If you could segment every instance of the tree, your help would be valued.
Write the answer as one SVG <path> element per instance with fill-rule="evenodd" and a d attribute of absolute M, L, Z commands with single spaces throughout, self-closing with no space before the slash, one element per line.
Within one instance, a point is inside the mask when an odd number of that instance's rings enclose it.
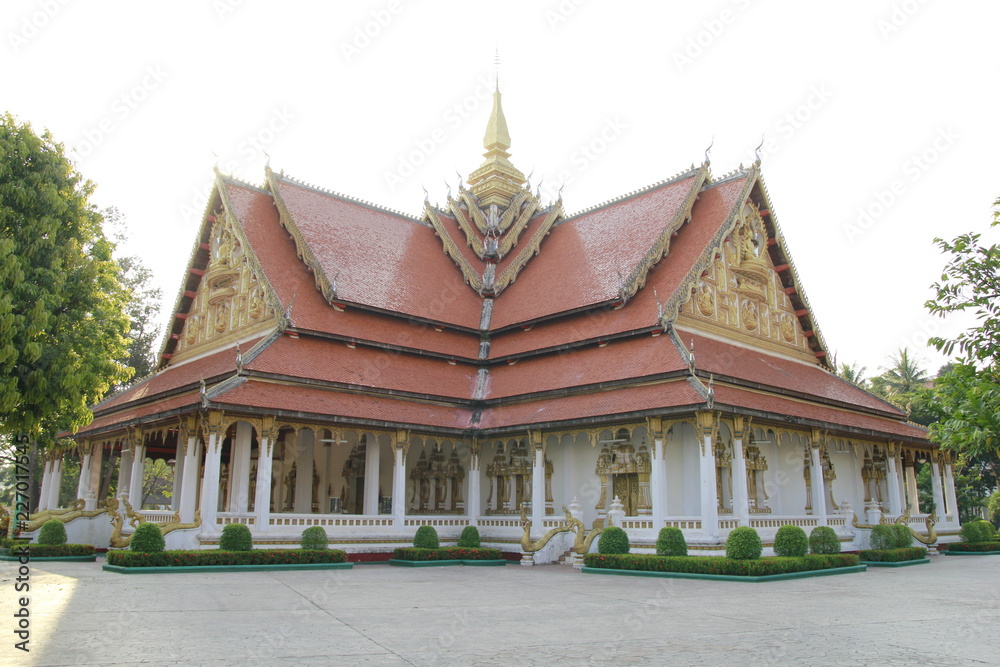
<path fill-rule="evenodd" d="M 867 379 L 863 377 L 867 367 L 859 367 L 857 363 L 849 364 L 841 362 L 837 368 L 836 373 L 839 377 L 860 387 L 864 388 L 867 383 Z"/>
<path fill-rule="evenodd" d="M 134 368 L 134 378 L 144 378 L 156 369 L 156 343 L 159 336 L 157 323 L 162 299 L 162 290 L 153 285 L 153 274 L 138 256 L 121 256 L 117 259 L 122 283 L 131 295 L 126 310 L 130 320 L 128 354 L 120 360 L 125 366 Z M 109 207 L 103 211 L 106 227 L 111 233 L 119 248 L 127 239 L 126 223 L 123 216 L 115 207 Z M 119 390 L 125 387 L 121 385 L 114 389 Z"/>
<path fill-rule="evenodd" d="M 901 348 L 896 355 L 890 357 L 891 366 L 882 374 L 872 379 L 872 386 L 875 392 L 888 398 L 913 392 L 922 387 L 929 381 L 926 371 L 920 368 L 917 362 L 907 348 Z"/>
<path fill-rule="evenodd" d="M 117 360 L 125 356 L 128 319 L 125 309 L 128 296 L 118 277 L 118 267 L 112 258 L 112 246 L 101 230 L 102 217 L 88 200 L 94 186 L 78 174 L 48 131 L 39 138 L 27 124 L 19 125 L 9 113 L 0 117 L 0 434 L 28 437 L 32 442 L 31 468 L 37 472 L 37 447 L 52 442 L 56 433 L 80 427 L 92 418 L 89 406 L 101 398 L 110 386 L 128 380 L 129 370 Z M 30 502 L 36 502 L 37 486 Z"/>

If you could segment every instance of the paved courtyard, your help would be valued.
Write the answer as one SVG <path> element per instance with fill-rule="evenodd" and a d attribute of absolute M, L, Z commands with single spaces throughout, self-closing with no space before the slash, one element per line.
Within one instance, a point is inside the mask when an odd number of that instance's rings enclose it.
<path fill-rule="evenodd" d="M 998 664 L 996 630 L 1000 625 L 1000 557 L 935 557 L 930 565 L 893 569 L 872 567 L 866 573 L 759 584 L 584 575 L 565 566 L 482 568 L 398 568 L 385 565 L 360 565 L 349 571 L 126 575 L 103 572 L 99 563 L 51 563 L 34 565 L 31 574 L 31 653 L 25 654 L 12 648 L 15 564 L 0 563 L 4 624 L 0 662 L 21 665 L 228 665 L 251 664 L 282 665 L 578 665 L 686 664 L 723 665 Z"/>

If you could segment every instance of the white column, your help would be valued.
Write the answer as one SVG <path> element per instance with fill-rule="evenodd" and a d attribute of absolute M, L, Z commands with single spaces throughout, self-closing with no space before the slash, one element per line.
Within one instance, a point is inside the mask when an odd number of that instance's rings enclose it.
<path fill-rule="evenodd" d="M 393 447 L 394 460 L 392 502 L 392 509 L 394 529 L 398 532 L 403 530 L 405 523 L 406 493 L 406 469 L 405 462 L 406 442 L 397 435 L 397 439 Z"/>
<path fill-rule="evenodd" d="M 653 524 L 657 532 L 663 527 L 667 514 L 667 506 L 665 454 L 664 437 L 662 433 L 656 433 L 652 435 L 653 443 L 650 482 Z"/>
<path fill-rule="evenodd" d="M 143 498 L 144 472 L 145 453 L 146 449 L 145 445 L 133 445 L 129 491 L 129 502 L 135 511 L 141 510 Z"/>
<path fill-rule="evenodd" d="M 935 508 L 934 510 L 938 517 L 939 521 L 944 521 L 944 518 L 947 513 L 947 509 L 945 506 L 939 464 L 938 460 L 933 459 L 928 463 L 931 465 L 932 495 Z"/>
<path fill-rule="evenodd" d="M 133 456 L 131 449 L 127 450 L 123 449 L 118 458 L 117 490 L 114 497 L 121 498 L 123 493 L 129 490 L 130 485 Z"/>
<path fill-rule="evenodd" d="M 92 476 L 90 468 L 92 464 L 92 455 L 88 450 L 83 456 L 81 462 L 77 489 L 76 498 L 86 500 L 91 488 L 91 480 Z"/>
<path fill-rule="evenodd" d="M 181 495 L 183 481 L 184 463 L 183 461 L 186 438 L 183 432 L 179 432 L 174 455 L 172 494 L 170 508 L 177 513 L 180 509 Z"/>
<path fill-rule="evenodd" d="M 707 536 L 714 537 L 719 536 L 718 501 L 716 465 L 713 444 L 714 422 L 715 416 L 711 413 L 698 413 L 699 424 L 701 428 L 700 459 L 701 513 L 702 533 Z"/>
<path fill-rule="evenodd" d="M 203 529 L 215 531 L 218 512 L 221 450 L 221 444 L 222 438 L 216 429 L 211 429 L 208 443 L 205 448 L 204 465 L 204 474 L 202 482 L 201 500 L 200 505 Z"/>
<path fill-rule="evenodd" d="M 532 473 L 532 509 L 531 513 L 532 527 L 532 538 L 536 532 L 540 536 L 546 532 L 543 525 L 545 514 L 545 484 L 544 449 L 541 442 L 533 442 L 532 446 L 534 455 L 534 463 Z"/>
<path fill-rule="evenodd" d="M 236 433 L 230 457 L 231 487 L 228 512 L 243 513 L 248 512 L 250 491 L 249 486 L 250 462 L 253 428 L 248 422 L 240 421 L 236 427 Z"/>
<path fill-rule="evenodd" d="M 813 514 L 817 519 L 817 525 L 824 526 L 828 525 L 827 520 L 823 473 L 820 455 L 820 448 L 818 442 L 814 442 L 810 448 L 811 457 L 810 460 L 810 468 Z"/>
<path fill-rule="evenodd" d="M 45 460 L 43 466 L 43 472 L 41 485 L 39 491 L 38 512 L 43 511 L 49 508 L 49 500 L 51 483 L 52 469 L 55 461 Z"/>
<path fill-rule="evenodd" d="M 912 464 L 904 467 L 904 475 L 906 484 L 906 488 L 908 500 L 908 505 L 911 515 L 918 515 L 921 511 L 919 505 L 919 496 L 915 468 Z"/>
<path fill-rule="evenodd" d="M 259 453 L 257 469 L 254 510 L 256 531 L 264 531 L 269 527 L 273 456 L 273 444 L 270 437 L 266 434 L 260 434 Z"/>
<path fill-rule="evenodd" d="M 953 514 L 955 523 L 959 523 L 960 519 L 953 473 L 953 467 L 951 463 L 944 463 L 944 487 L 945 497 L 949 514 Z"/>
<path fill-rule="evenodd" d="M 894 454 L 889 454 L 886 461 L 888 498 L 890 519 L 894 520 L 902 514 L 902 503 L 901 499 L 899 477 L 897 465 L 897 456 Z"/>
<path fill-rule="evenodd" d="M 293 512 L 298 513 L 311 513 L 312 503 L 313 459 L 313 447 L 314 435 L 311 430 L 303 429 L 298 432 L 297 440 L 296 475 L 296 482 L 294 491 Z"/>
<path fill-rule="evenodd" d="M 55 509 L 60 507 L 60 491 L 62 472 L 62 466 L 63 462 L 61 457 L 53 461 L 52 471 L 50 477 L 49 496 L 48 505 L 49 509 Z"/>
<path fill-rule="evenodd" d="M 180 520 L 186 523 L 193 522 L 197 503 L 197 486 L 199 477 L 200 439 L 195 435 L 190 435 L 187 440 L 182 458 L 175 462 L 175 468 L 181 468 L 180 500 L 177 505 L 180 512 Z M 180 437 L 183 438 L 183 429 Z"/>
<path fill-rule="evenodd" d="M 378 515 L 378 501 L 380 486 L 380 444 L 376 435 L 369 434 L 366 450 L 363 513 L 367 515 Z"/>
<path fill-rule="evenodd" d="M 742 436 L 734 438 L 733 445 L 732 467 L 733 483 L 733 512 L 734 518 L 738 519 L 741 526 L 750 526 L 750 511 L 749 507 L 747 473 Z"/>
<path fill-rule="evenodd" d="M 469 466 L 467 473 L 468 485 L 466 497 L 466 506 L 469 525 L 476 526 L 481 512 L 481 480 L 480 457 L 481 451 L 477 443 L 474 441 L 470 449 Z"/>
<path fill-rule="evenodd" d="M 104 500 L 97 497 L 100 492 L 101 482 L 102 482 L 101 473 L 103 458 L 103 447 L 98 445 L 93 445 L 92 450 L 92 454 L 89 469 L 90 480 L 89 481 L 90 497 L 85 497 L 85 509 L 89 511 L 97 510 L 97 503 Z"/>

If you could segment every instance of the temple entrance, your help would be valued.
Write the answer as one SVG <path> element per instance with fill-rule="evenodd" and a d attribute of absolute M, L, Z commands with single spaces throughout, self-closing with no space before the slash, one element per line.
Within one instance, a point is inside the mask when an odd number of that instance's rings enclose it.
<path fill-rule="evenodd" d="M 639 482 L 637 473 L 620 474 L 613 475 L 612 490 L 613 488 L 613 497 L 618 497 L 623 505 L 626 516 L 635 516 L 638 514 L 639 496 Z"/>

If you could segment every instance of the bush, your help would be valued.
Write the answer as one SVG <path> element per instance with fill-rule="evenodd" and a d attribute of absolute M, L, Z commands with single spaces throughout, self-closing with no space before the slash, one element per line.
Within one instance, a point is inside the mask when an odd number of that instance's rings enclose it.
<path fill-rule="evenodd" d="M 303 550 L 324 550 L 328 548 L 328 537 L 324 528 L 320 526 L 314 526 L 306 528 L 303 532 L 302 531 L 300 545 Z"/>
<path fill-rule="evenodd" d="M 967 552 L 990 552 L 995 551 L 1000 552 L 1000 542 L 981 542 L 975 543 L 958 542 L 954 543 L 943 543 L 937 545 L 937 550 L 942 551 Z"/>
<path fill-rule="evenodd" d="M 804 556 L 808 553 L 809 545 L 807 536 L 804 530 L 798 526 L 790 525 L 784 525 L 779 528 L 776 534 L 774 542 L 774 551 L 777 556 L 786 557 L 800 557 Z"/>
<path fill-rule="evenodd" d="M 988 542 L 990 536 L 987 528 L 988 522 L 976 520 L 962 524 L 960 533 L 963 541 L 969 543 Z"/>
<path fill-rule="evenodd" d="M 859 552 L 862 561 L 881 562 L 900 562 L 924 559 L 927 551 L 924 547 L 906 547 L 904 548 L 880 549 L 863 550 Z"/>
<path fill-rule="evenodd" d="M 914 538 L 907 524 L 894 524 L 892 525 L 894 536 L 893 549 L 900 549 L 909 548 L 912 544 Z"/>
<path fill-rule="evenodd" d="M 733 529 L 730 533 L 726 541 L 725 546 L 726 557 L 735 560 L 754 560 L 759 559 L 763 550 L 763 546 L 759 536 L 755 529 L 748 526 L 744 526 Z"/>
<path fill-rule="evenodd" d="M 161 528 L 158 524 L 146 522 L 140 524 L 136 528 L 129 543 L 129 550 L 133 552 L 142 553 L 155 553 L 164 551 L 165 543 Z"/>
<path fill-rule="evenodd" d="M 602 554 L 585 554 L 584 559 L 585 567 L 641 571 L 738 576 L 762 576 L 855 566 L 859 565 L 859 558 L 857 554 L 808 555 L 799 558 L 773 557 L 750 560 L 737 560 L 729 558 L 696 556 L 686 557 L 668 557 L 645 554 L 608 555 Z"/>
<path fill-rule="evenodd" d="M 896 538 L 892 526 L 888 525 L 877 525 L 872 528 L 870 538 L 870 545 L 873 550 L 884 550 L 893 548 Z"/>
<path fill-rule="evenodd" d="M 414 539 L 413 544 L 414 548 L 435 549 L 439 548 L 439 540 L 437 532 L 433 526 L 420 526 L 417 530 Z"/>
<path fill-rule="evenodd" d="M 427 549 L 411 547 L 409 548 L 396 548 L 393 552 L 393 558 L 398 560 L 421 561 L 464 560 L 502 560 L 501 550 L 489 548 L 478 548 L 448 547 L 433 549 Z"/>
<path fill-rule="evenodd" d="M 142 553 L 126 551 L 108 551 L 107 564 L 128 567 L 175 567 L 217 565 L 263 565 L 317 563 L 340 563 L 347 562 L 347 556 L 344 551 L 331 549 L 321 551 L 293 549 L 253 549 L 244 551 L 213 550 L 186 550 L 164 551 L 156 553 Z"/>
<path fill-rule="evenodd" d="M 38 535 L 38 544 L 49 546 L 58 546 L 66 543 L 67 537 L 64 524 L 60 521 L 55 519 L 50 519 L 42 525 Z"/>
<path fill-rule="evenodd" d="M 237 523 L 233 523 L 225 526 L 223 529 L 219 545 L 220 550 L 227 551 L 249 551 L 253 549 L 252 537 L 249 528 L 245 524 Z"/>
<path fill-rule="evenodd" d="M 96 553 L 93 545 L 74 544 L 52 545 L 45 545 L 26 543 L 20 543 L 8 546 L 9 555 L 14 557 L 27 555 L 31 558 L 52 558 L 61 557 L 92 556 Z"/>
<path fill-rule="evenodd" d="M 656 551 L 658 555 L 665 556 L 687 556 L 687 547 L 685 538 L 681 529 L 674 527 L 665 527 L 660 530 L 656 544 Z"/>
<path fill-rule="evenodd" d="M 621 527 L 611 526 L 604 529 L 600 535 L 598 542 L 598 552 L 602 554 L 628 554 L 630 549 L 627 534 Z"/>
<path fill-rule="evenodd" d="M 837 554 L 841 553 L 841 545 L 835 531 L 828 526 L 817 526 L 810 532 L 809 542 L 810 552 L 813 554 Z"/>
<path fill-rule="evenodd" d="M 480 536 L 477 527 L 473 526 L 466 526 L 463 530 L 456 545 L 461 548 L 467 548 L 478 549 L 480 546 Z"/>

